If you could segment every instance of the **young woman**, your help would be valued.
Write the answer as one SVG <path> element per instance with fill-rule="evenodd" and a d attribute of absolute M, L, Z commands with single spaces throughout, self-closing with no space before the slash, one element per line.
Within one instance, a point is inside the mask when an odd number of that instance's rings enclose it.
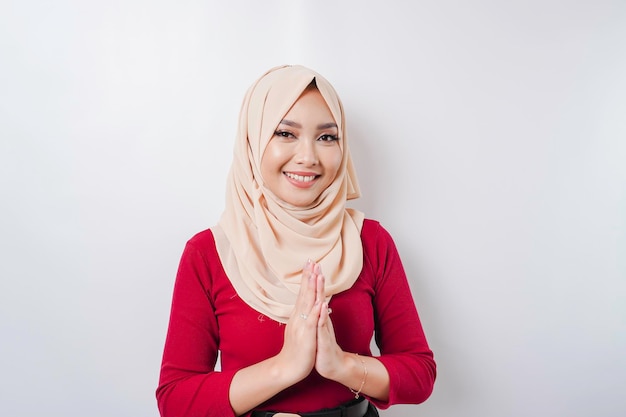
<path fill-rule="evenodd" d="M 359 189 L 349 150 L 342 105 L 332 86 L 320 75 L 302 66 L 281 66 L 268 71 L 248 90 L 242 107 L 233 161 L 227 185 L 226 207 L 218 225 L 194 236 L 184 250 L 176 279 L 169 328 L 165 346 L 157 397 L 162 417 L 299 415 L 303 416 L 377 416 L 376 406 L 383 409 L 398 403 L 422 403 L 431 393 L 435 378 L 435 362 L 424 335 L 401 262 L 390 235 L 376 221 L 365 219 L 363 213 L 346 207 L 347 200 L 359 197 Z M 381 355 L 374 357 L 369 346 L 374 336 Z"/>

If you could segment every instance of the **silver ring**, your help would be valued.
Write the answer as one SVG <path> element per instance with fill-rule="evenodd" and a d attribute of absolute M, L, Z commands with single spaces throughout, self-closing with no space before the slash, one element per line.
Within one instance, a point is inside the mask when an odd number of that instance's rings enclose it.
<path fill-rule="evenodd" d="M 331 309 L 333 308 L 328 307 L 327 311 L 329 315 L 330 314 L 331 314 L 333 310 Z"/>
<path fill-rule="evenodd" d="M 302 313 L 298 316 L 304 320 L 306 320 L 308 316 L 305 314 Z"/>

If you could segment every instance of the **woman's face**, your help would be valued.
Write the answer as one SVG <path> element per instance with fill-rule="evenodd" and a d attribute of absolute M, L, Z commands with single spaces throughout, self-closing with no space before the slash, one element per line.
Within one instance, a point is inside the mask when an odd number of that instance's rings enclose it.
<path fill-rule="evenodd" d="M 340 138 L 337 125 L 325 101 L 317 89 L 312 88 L 306 90 L 294 104 L 278 125 L 262 156 L 261 165 L 261 173 L 266 187 L 282 200 L 294 206 L 303 207 L 310 205 L 334 180 L 341 164 L 342 152 L 339 143 Z"/>

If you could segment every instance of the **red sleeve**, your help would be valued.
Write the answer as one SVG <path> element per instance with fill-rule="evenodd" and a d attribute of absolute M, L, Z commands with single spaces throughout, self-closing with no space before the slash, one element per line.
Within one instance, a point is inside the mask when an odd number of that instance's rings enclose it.
<path fill-rule="evenodd" d="M 372 399 L 378 407 L 384 409 L 394 404 L 414 404 L 424 402 L 432 392 L 436 375 L 436 367 L 431 350 L 428 345 L 401 261 L 395 245 L 389 233 L 376 222 L 370 222 L 374 229 L 372 233 L 363 233 L 364 245 L 367 249 L 366 258 L 374 272 L 376 277 L 375 282 L 374 311 L 376 331 L 376 342 L 382 354 L 379 358 L 390 374 L 390 387 L 389 400 L 385 403 Z"/>
<path fill-rule="evenodd" d="M 217 321 L 211 299 L 211 273 L 215 266 L 209 264 L 203 254 L 208 251 L 202 251 L 194 245 L 192 239 L 186 246 L 181 259 L 174 288 L 169 327 L 164 350 L 159 383 L 156 394 L 158 406 L 162 417 L 224 417 L 235 416 L 229 401 L 229 386 L 236 371 L 220 372 L 215 370 L 218 354 L 219 337 Z"/>
<path fill-rule="evenodd" d="M 238 299 L 223 270 L 216 253 L 212 234 L 208 230 L 190 240 L 183 253 L 175 283 L 169 328 L 164 351 L 157 397 L 158 405 L 162 417 L 213 417 L 235 417 L 229 401 L 229 388 L 236 370 L 270 356 L 281 346 L 283 328 L 268 320 L 259 322 L 258 314 Z M 381 354 L 380 359 L 390 374 L 390 397 L 388 402 L 372 401 L 381 409 L 397 403 L 418 403 L 424 401 L 431 393 L 435 377 L 435 364 L 426 340 L 397 251 L 389 234 L 374 221 L 366 221 L 363 228 L 364 264 L 361 278 L 352 289 L 337 295 L 332 300 L 338 337 L 349 351 L 368 353 L 371 334 L 375 333 Z M 298 401 L 298 409 L 312 396 L 311 407 L 320 402 L 320 392 L 327 404 L 344 402 L 349 395 L 348 390 L 337 390 L 336 384 L 313 376 L 302 386 L 308 389 L 277 396 L 271 405 L 279 409 Z M 242 327 L 256 339 L 266 341 L 248 355 L 240 341 Z M 361 323 L 369 323 L 366 327 L 354 325 L 354 316 L 369 310 L 372 320 L 363 319 Z M 222 372 L 215 370 L 219 346 L 228 346 L 222 358 Z"/>

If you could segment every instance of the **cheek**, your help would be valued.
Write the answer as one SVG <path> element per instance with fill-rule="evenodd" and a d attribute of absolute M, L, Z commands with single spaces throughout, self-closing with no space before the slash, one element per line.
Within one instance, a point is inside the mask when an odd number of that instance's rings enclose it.
<path fill-rule="evenodd" d="M 274 146 L 268 146 L 265 151 L 261 160 L 261 174 L 266 175 L 272 173 L 281 168 L 281 156 L 279 150 Z"/>
<path fill-rule="evenodd" d="M 338 145 L 329 156 L 329 164 L 328 162 L 327 168 L 332 171 L 336 176 L 336 174 L 339 169 L 341 165 L 342 159 L 342 152 Z"/>

